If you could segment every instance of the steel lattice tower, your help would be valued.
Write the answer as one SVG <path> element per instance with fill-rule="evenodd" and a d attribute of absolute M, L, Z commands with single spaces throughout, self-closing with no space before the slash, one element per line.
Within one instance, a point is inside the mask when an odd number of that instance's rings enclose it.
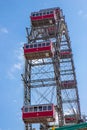
<path fill-rule="evenodd" d="M 57 113 L 58 115 L 58 122 L 59 126 L 63 126 L 66 113 L 68 112 L 73 114 L 76 118 L 76 122 L 81 118 L 80 107 L 78 91 L 74 64 L 73 60 L 73 56 L 71 46 L 70 37 L 69 37 L 67 25 L 65 21 L 65 17 L 63 15 L 62 11 L 59 7 L 58 9 L 60 12 L 60 16 L 58 19 L 57 18 L 55 23 L 51 23 L 53 21 L 49 21 L 50 24 L 46 21 L 43 20 L 43 23 L 39 22 L 35 23 L 31 21 L 31 28 L 26 28 L 27 34 L 27 43 L 30 44 L 46 41 L 50 40 L 53 44 L 54 48 L 54 53 L 53 57 L 46 58 L 40 58 L 42 57 L 38 52 L 37 60 L 33 55 L 33 60 L 31 56 L 30 60 L 25 57 L 25 71 L 23 75 L 22 76 L 24 83 L 24 106 L 26 105 L 30 105 L 46 103 L 51 103 L 55 104 Z M 28 130 L 32 129 L 32 124 L 25 123 L 25 129 Z M 40 123 L 42 127 L 42 129 L 48 129 L 48 123 L 44 123 L 42 124 Z M 40 13 L 44 11 L 54 10 L 57 8 L 54 8 L 50 9 L 39 10 Z"/>

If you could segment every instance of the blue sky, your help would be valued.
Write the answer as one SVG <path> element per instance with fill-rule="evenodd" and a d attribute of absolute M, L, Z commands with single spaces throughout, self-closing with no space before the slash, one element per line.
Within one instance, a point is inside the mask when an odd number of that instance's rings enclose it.
<path fill-rule="evenodd" d="M 63 11 L 68 26 L 69 34 L 71 39 L 71 43 L 72 47 L 74 60 L 76 71 L 78 85 L 80 101 L 82 114 L 86 114 L 87 116 L 87 0 L 28 0 L 24 1 L 18 0 L 10 0 L 4 1 L 6 0 L 0 1 L 0 130 L 19 130 L 19 129 L 23 130 L 24 128 L 23 121 L 22 123 L 21 116 L 21 108 L 23 104 L 23 84 L 21 80 L 21 73 L 23 73 L 24 69 L 24 65 L 23 52 L 22 48 L 24 43 L 27 41 L 26 36 L 26 32 L 25 27 L 30 26 L 29 16 L 31 12 L 36 11 L 40 9 L 55 7 L 60 7 Z"/>

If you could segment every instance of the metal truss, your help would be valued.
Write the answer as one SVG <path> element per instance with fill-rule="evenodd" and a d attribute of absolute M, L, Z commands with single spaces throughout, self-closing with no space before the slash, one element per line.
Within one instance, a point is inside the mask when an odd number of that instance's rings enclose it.
<path fill-rule="evenodd" d="M 58 20 L 57 20 L 56 24 L 52 25 L 42 26 L 41 27 L 37 26 L 35 27 L 31 26 L 31 28 L 26 28 L 27 34 L 28 43 L 37 43 L 40 41 L 44 41 L 51 40 L 54 46 L 54 57 L 50 58 L 37 59 L 33 60 L 26 60 L 25 58 L 25 71 L 23 75 L 22 76 L 24 83 L 24 105 L 40 104 L 47 103 L 53 103 L 56 105 L 56 109 L 58 114 L 58 122 L 59 126 L 63 126 L 64 124 L 64 115 L 69 112 L 75 114 L 77 121 L 81 118 L 80 105 L 78 92 L 77 83 L 76 77 L 72 51 L 70 39 L 68 32 L 67 24 L 66 24 L 64 15 Z M 28 130 L 32 129 L 32 125 L 30 124 L 25 124 L 25 129 Z M 41 128 L 48 129 L 48 124 L 43 124 Z M 49 30 L 49 29 L 51 29 L 50 33 Z"/>

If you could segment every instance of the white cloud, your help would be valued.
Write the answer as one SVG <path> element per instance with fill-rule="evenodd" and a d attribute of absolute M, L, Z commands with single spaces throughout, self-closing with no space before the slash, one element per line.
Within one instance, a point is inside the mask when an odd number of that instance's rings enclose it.
<path fill-rule="evenodd" d="M 79 16 L 83 18 L 87 18 L 87 12 L 83 11 L 84 10 L 79 10 L 78 13 Z"/>
<path fill-rule="evenodd" d="M 23 48 L 21 46 L 19 49 L 14 51 L 15 54 L 17 59 L 21 62 L 23 63 L 23 57 L 24 59 L 23 54 Z"/>
<path fill-rule="evenodd" d="M 22 46 L 18 48 L 19 49 L 14 50 L 14 54 L 16 61 L 17 62 L 13 64 L 10 68 L 8 72 L 8 75 L 10 79 L 13 79 L 17 76 L 15 76 L 18 71 L 22 71 L 24 63 L 23 49 L 22 47 L 24 42 L 22 42 L 18 44 Z"/>
<path fill-rule="evenodd" d="M 3 33 L 8 34 L 8 32 L 7 28 L 3 27 L 4 28 L 0 28 L 0 32 Z"/>
<path fill-rule="evenodd" d="M 21 114 L 21 110 L 20 112 L 17 112 L 17 118 L 18 120 L 22 120 Z"/>
<path fill-rule="evenodd" d="M 21 63 L 15 63 L 10 70 L 11 72 L 15 72 L 17 70 L 21 70 L 22 66 Z"/>
<path fill-rule="evenodd" d="M 10 68 L 8 72 L 8 75 L 10 79 L 15 79 L 17 77 L 15 76 L 17 72 L 22 70 L 23 69 L 24 61 L 23 53 L 23 49 L 24 48 L 20 47 L 16 50 L 14 50 L 14 55 L 16 59 L 16 63 L 13 64 Z"/>
<path fill-rule="evenodd" d="M 10 79 L 14 79 L 16 74 L 16 72 L 20 71 L 22 68 L 22 64 L 20 63 L 15 63 L 10 69 L 8 72 L 8 75 Z"/>
<path fill-rule="evenodd" d="M 11 79 L 15 79 L 15 78 L 14 74 L 10 71 L 8 71 L 8 77 Z"/>
<path fill-rule="evenodd" d="M 17 103 L 17 100 L 15 99 L 12 101 L 15 103 Z"/>
<path fill-rule="evenodd" d="M 83 10 L 79 10 L 78 15 L 82 15 L 83 14 Z"/>
<path fill-rule="evenodd" d="M 15 65 L 14 63 L 13 69 L 15 70 L 16 69 L 21 70 L 22 66 L 22 64 L 20 63 L 16 63 Z"/>

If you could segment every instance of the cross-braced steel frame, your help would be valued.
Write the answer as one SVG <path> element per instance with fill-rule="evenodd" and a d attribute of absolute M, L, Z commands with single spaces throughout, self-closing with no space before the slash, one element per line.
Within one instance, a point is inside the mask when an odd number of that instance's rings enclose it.
<path fill-rule="evenodd" d="M 66 24 L 64 15 L 61 18 L 57 20 L 55 24 L 51 25 L 47 25 L 47 26 L 43 24 L 43 26 L 33 27 L 31 24 L 31 28 L 26 28 L 27 34 L 27 42 L 30 44 L 37 43 L 40 41 L 44 41 L 51 40 L 53 44 L 54 48 L 54 56 L 51 58 L 36 59 L 28 60 L 25 57 L 25 71 L 23 75 L 22 75 L 24 83 L 24 105 L 40 104 L 53 103 L 55 104 L 57 113 L 58 115 L 58 122 L 59 126 L 63 126 L 64 124 L 64 115 L 69 112 L 75 114 L 77 121 L 81 118 L 80 105 L 78 91 L 76 78 L 75 69 L 74 65 L 72 52 L 70 38 L 68 32 L 67 24 Z M 40 125 L 42 129 L 48 129 L 49 124 L 42 122 L 44 123 Z M 32 124 L 25 124 L 25 130 L 31 130 L 32 128 Z M 53 29 L 50 34 L 48 31 L 49 28 L 53 28 Z M 61 12 L 62 14 L 62 10 L 60 10 Z"/>

